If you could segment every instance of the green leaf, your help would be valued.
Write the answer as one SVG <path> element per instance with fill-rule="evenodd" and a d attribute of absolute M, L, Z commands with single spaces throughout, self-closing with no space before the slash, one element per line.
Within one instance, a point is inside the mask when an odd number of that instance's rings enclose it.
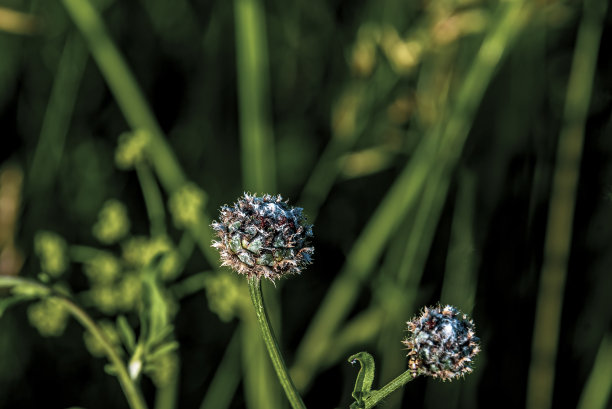
<path fill-rule="evenodd" d="M 131 355 L 135 349 L 135 335 L 133 330 L 129 324 L 127 320 L 122 314 L 117 317 L 116 324 L 117 328 L 122 341 Z"/>
<path fill-rule="evenodd" d="M 162 342 L 163 341 L 172 334 L 174 330 L 174 326 L 169 324 L 162 328 L 156 333 L 151 335 L 152 336 L 148 339 L 147 346 L 152 347 Z"/>
<path fill-rule="evenodd" d="M 142 336 L 141 341 L 144 340 L 144 344 L 151 345 L 153 340 L 160 341 L 160 334 L 166 332 L 170 319 L 170 314 L 168 305 L 163 293 L 163 289 L 160 283 L 157 279 L 157 275 L 155 271 L 151 269 L 145 269 L 143 277 L 143 310 L 141 315 L 142 331 Z"/>
<path fill-rule="evenodd" d="M 372 355 L 366 352 L 360 352 L 353 355 L 347 360 L 352 364 L 355 364 L 355 362 L 359 362 L 361 367 L 357 377 L 352 395 L 356 402 L 350 407 L 355 409 L 364 407 L 364 400 L 370 395 L 375 373 L 375 363 Z"/>
<path fill-rule="evenodd" d="M 48 295 L 52 291 L 48 288 L 46 288 L 34 283 L 24 282 L 14 286 L 11 291 L 14 295 L 22 296 L 25 298 L 42 298 Z"/>
<path fill-rule="evenodd" d="M 179 343 L 175 341 L 172 341 L 162 344 L 153 351 L 147 355 L 147 360 L 152 361 L 162 356 L 175 350 L 179 348 Z"/>
<path fill-rule="evenodd" d="M 117 376 L 118 372 L 116 368 L 113 364 L 106 364 L 104 367 L 104 371 L 108 374 L 112 376 Z"/>

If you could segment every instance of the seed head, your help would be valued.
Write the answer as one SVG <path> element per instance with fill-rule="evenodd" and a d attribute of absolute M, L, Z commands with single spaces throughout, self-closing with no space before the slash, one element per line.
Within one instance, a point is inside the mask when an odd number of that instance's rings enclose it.
<path fill-rule="evenodd" d="M 290 206 L 279 196 L 264 195 L 259 197 L 246 193 L 232 206 L 222 206 L 220 210 L 220 221 L 214 221 L 211 226 L 216 231 L 219 241 L 213 241 L 213 246 L 219 250 L 223 266 L 229 266 L 237 272 L 249 276 L 265 277 L 273 281 L 287 274 L 298 274 L 311 262 L 314 248 L 309 246 L 309 240 L 313 237 L 312 225 L 307 224 L 301 208 Z"/>
<path fill-rule="evenodd" d="M 422 374 L 445 380 L 449 380 L 470 373 L 472 369 L 473 359 L 480 350 L 479 343 L 479 338 L 475 336 L 474 330 L 475 326 L 471 319 L 453 306 L 447 305 L 443 308 L 439 305 L 434 307 L 425 307 L 421 315 L 416 317 L 407 323 L 409 335 L 403 342 L 408 348 L 409 368 L 415 376 Z"/>

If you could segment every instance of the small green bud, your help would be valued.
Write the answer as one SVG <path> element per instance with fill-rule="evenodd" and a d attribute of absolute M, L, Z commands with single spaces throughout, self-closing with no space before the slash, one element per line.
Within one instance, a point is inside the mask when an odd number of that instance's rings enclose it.
<path fill-rule="evenodd" d="M 105 202 L 99 214 L 97 223 L 93 227 L 93 234 L 102 244 L 112 244 L 124 237 L 128 234 L 130 227 L 130 222 L 127 213 L 127 209 L 122 203 L 114 199 L 112 199 Z"/>
<path fill-rule="evenodd" d="M 42 271 L 53 277 L 58 277 L 68 268 L 68 259 L 66 253 L 66 242 L 58 235 L 54 233 L 46 231 L 41 231 L 36 234 L 34 242 L 35 250 L 39 257 Z"/>
<path fill-rule="evenodd" d="M 51 337 L 56 337 L 62 335 L 67 324 L 69 313 L 61 302 L 53 298 L 46 298 L 29 306 L 28 311 L 28 318 L 32 326 L 36 328 L 42 336 Z"/>
<path fill-rule="evenodd" d="M 198 186 L 192 183 L 190 183 L 185 185 L 172 194 L 169 200 L 169 208 L 176 226 L 182 228 L 194 227 L 198 226 L 204 207 L 206 200 L 206 195 Z"/>
<path fill-rule="evenodd" d="M 137 163 L 141 161 L 145 158 L 147 145 L 149 144 L 150 137 L 147 131 L 143 130 L 138 130 L 133 132 L 125 132 L 119 136 L 119 142 L 115 154 L 115 161 L 118 168 L 124 170 L 132 168 Z"/>
<path fill-rule="evenodd" d="M 92 283 L 101 284 L 109 284 L 115 281 L 115 280 L 119 275 L 121 271 L 121 266 L 118 259 L 110 253 L 105 252 L 101 252 L 95 256 L 84 264 L 84 272 Z"/>

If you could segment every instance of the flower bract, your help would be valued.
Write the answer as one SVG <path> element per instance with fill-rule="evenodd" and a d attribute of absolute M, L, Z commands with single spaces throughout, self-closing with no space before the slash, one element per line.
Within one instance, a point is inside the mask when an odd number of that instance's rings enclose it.
<path fill-rule="evenodd" d="M 310 246 L 310 240 L 313 236 L 312 225 L 307 224 L 301 208 L 289 206 L 280 196 L 264 195 L 260 197 L 246 193 L 232 206 L 221 206 L 220 219 L 211 224 L 219 239 L 213 242 L 213 246 L 219 250 L 223 265 L 230 267 L 240 274 L 273 280 L 289 274 L 299 274 L 312 260 L 314 248 Z"/>

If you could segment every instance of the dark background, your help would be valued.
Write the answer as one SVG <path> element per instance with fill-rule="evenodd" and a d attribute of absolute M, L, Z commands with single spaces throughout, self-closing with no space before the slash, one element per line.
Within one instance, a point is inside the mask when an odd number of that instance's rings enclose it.
<path fill-rule="evenodd" d="M 282 317 L 282 344 L 290 364 L 310 321 L 365 225 L 407 162 L 414 159 L 416 145 L 438 121 L 442 121 L 488 28 L 468 33 L 445 45 L 424 42 L 421 60 L 405 73 L 396 67 L 381 45 L 376 45 L 371 69 L 357 64 L 355 52 L 367 26 L 409 38 L 419 26 L 419 39 L 432 35 L 437 19 L 477 10 L 494 22 L 496 1 L 313 1 L 264 1 L 269 65 L 269 121 L 275 137 L 270 160 L 276 163 L 276 191 L 315 216 L 315 262 L 303 275 L 280 281 L 276 288 Z M 412 305 L 397 323 L 396 356 L 404 355 L 400 344 L 404 323 L 423 306 L 449 302 L 448 270 L 467 270 L 471 281 L 462 283 L 474 294 L 470 305 L 457 305 L 472 314 L 483 346 L 473 374 L 449 385 L 419 377 L 403 389 L 403 404 L 397 396 L 383 407 L 430 408 L 525 407 L 532 352 L 532 339 L 558 139 L 563 127 L 563 109 L 582 10 L 582 2 L 540 2 L 486 88 L 458 162 L 450 169 L 448 191 L 440 200 L 440 216 L 428 225 L 432 244 L 420 250 L 424 263 Z M 54 231 L 71 244 L 99 246 L 90 231 L 104 202 L 111 197 L 123 201 L 129 210 L 133 234 L 148 235 L 148 218 L 135 172 L 117 170 L 113 157 L 119 134 L 131 130 L 80 34 L 60 2 L 15 0 L 0 2 L 0 7 L 34 15 L 38 22 L 24 34 L 0 26 L 0 168 L 19 168 L 24 176 L 14 244 L 25 257 L 19 276 L 36 278 L 40 268 L 32 243 L 37 230 Z M 183 0 L 169 3 L 161 0 L 123 1 L 94 1 L 147 100 L 187 178 L 207 192 L 206 212 L 214 218 L 220 205 L 233 202 L 245 189 L 240 133 L 234 2 Z M 610 334 L 612 309 L 612 191 L 611 54 L 606 52 L 612 36 L 608 11 L 593 80 L 573 215 L 573 224 L 556 357 L 553 407 L 576 407 L 605 334 Z M 104 373 L 104 359 L 92 358 L 83 344 L 82 329 L 73 319 L 60 337 L 41 337 L 27 320 L 28 302 L 8 309 L 0 320 L 0 408 L 128 407 L 116 379 Z M 181 362 L 177 408 L 198 408 L 240 319 L 223 322 L 209 309 L 205 291 L 181 298 L 175 324 Z M 65 43 L 74 40 L 85 59 L 83 70 L 55 104 L 74 100 L 74 109 L 65 111 L 66 128 L 56 132 L 59 159 L 43 163 L 44 182 L 37 183 L 30 174 L 45 118 Z M 304 203 L 303 189 L 331 139 L 342 137 L 338 122 L 347 96 L 361 89 L 356 142 L 337 149 L 330 163 L 350 155 L 356 168 L 342 168 L 316 213 Z M 384 335 L 378 331 L 321 371 L 303 396 L 309 408 L 348 407 L 357 369 L 345 361 L 349 355 L 367 349 L 378 360 L 387 353 Z M 395 232 L 360 291 L 350 318 L 370 309 L 393 283 L 383 272 L 392 269 L 402 247 L 395 244 L 411 237 L 416 211 L 397 217 Z M 181 278 L 214 269 L 197 248 L 187 263 Z M 65 280 L 77 294 L 88 286 L 78 263 L 71 264 Z M 426 104 L 445 88 L 427 75 L 447 79 L 450 96 L 433 115 Z M 241 408 L 247 405 L 241 382 L 229 407 Z M 153 402 L 154 384 L 145 376 L 142 387 L 148 400 Z M 383 385 L 394 374 L 378 375 L 374 385 Z M 178 242 L 182 231 L 170 226 L 170 236 Z M 104 314 L 90 307 L 93 317 L 102 318 Z M 359 162 L 357 153 L 374 152 Z M 452 235 L 459 218 L 459 240 Z"/>

